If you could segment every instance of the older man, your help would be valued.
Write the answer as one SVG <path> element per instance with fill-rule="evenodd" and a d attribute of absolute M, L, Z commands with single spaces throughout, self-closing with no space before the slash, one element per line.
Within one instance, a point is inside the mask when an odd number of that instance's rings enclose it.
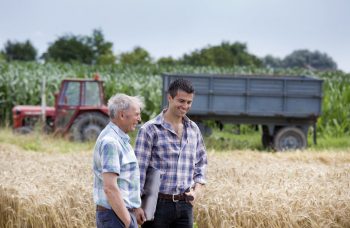
<path fill-rule="evenodd" d="M 133 150 L 129 142 L 131 138 L 126 134 L 135 130 L 136 126 L 141 120 L 141 109 L 144 105 L 138 97 L 133 97 L 123 94 L 117 94 L 108 100 L 108 106 L 110 118 L 110 122 L 101 133 L 96 142 L 93 158 L 94 186 L 94 201 L 96 205 L 96 224 L 98 228 L 103 227 L 138 227 L 137 221 L 141 224 L 145 218 L 142 209 L 140 209 L 141 202 L 140 195 L 140 174 L 137 160 Z"/>

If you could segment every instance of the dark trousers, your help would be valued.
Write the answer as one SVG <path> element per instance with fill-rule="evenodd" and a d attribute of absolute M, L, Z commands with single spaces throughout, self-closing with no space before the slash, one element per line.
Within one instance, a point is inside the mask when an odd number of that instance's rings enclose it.
<path fill-rule="evenodd" d="M 146 222 L 142 225 L 142 228 L 193 228 L 193 207 L 191 204 L 184 201 L 173 202 L 168 200 L 159 199 L 157 203 L 156 211 L 154 220 Z"/>
<path fill-rule="evenodd" d="M 119 218 L 113 210 L 107 210 L 105 211 L 96 211 L 96 224 L 97 228 L 125 228 L 125 226 L 124 224 Z M 136 219 L 136 218 L 133 214 L 129 212 L 131 216 L 131 223 L 130 228 L 137 228 L 138 226 Z"/>

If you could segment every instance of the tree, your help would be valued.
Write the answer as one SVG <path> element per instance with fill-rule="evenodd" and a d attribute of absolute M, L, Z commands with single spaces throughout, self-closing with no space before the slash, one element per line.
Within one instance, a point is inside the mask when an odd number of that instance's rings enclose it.
<path fill-rule="evenodd" d="M 98 64 L 114 64 L 116 60 L 116 58 L 114 55 L 112 50 L 113 44 L 112 42 L 105 41 L 105 39 L 102 30 L 98 29 L 94 29 L 93 32 L 92 37 L 88 37 L 88 42 L 91 47 L 92 47 L 94 54 L 94 59 L 97 65 Z"/>
<path fill-rule="evenodd" d="M 302 50 L 298 50 L 294 51 L 290 54 L 284 58 L 283 63 L 284 67 L 295 68 L 293 67 L 304 68 L 310 68 L 320 70 L 336 70 L 337 68 L 337 64 L 333 61 L 334 60 L 325 53 L 322 53 L 318 51 L 311 52 L 311 51 L 304 49 Z"/>
<path fill-rule="evenodd" d="M 53 43 L 49 47 L 46 53 L 44 53 L 42 57 L 47 61 L 70 62 L 76 62 L 88 64 L 92 64 L 94 60 L 94 51 L 88 43 L 86 37 L 77 36 L 73 35 L 65 35 L 60 37 Z"/>
<path fill-rule="evenodd" d="M 145 65 L 150 64 L 152 63 L 152 59 L 149 53 L 144 49 L 140 47 L 136 47 L 130 52 L 126 52 L 121 54 L 120 57 L 120 62 L 121 64 L 130 65 Z"/>
<path fill-rule="evenodd" d="M 265 56 L 262 60 L 263 66 L 273 68 L 279 68 L 283 67 L 283 60 L 280 59 L 280 58 L 272 56 L 273 55 L 269 55 Z"/>
<path fill-rule="evenodd" d="M 176 60 L 169 56 L 170 57 L 162 57 L 157 60 L 157 64 L 162 65 L 173 65 L 177 63 L 177 60 Z"/>
<path fill-rule="evenodd" d="M 0 52 L 0 63 L 5 62 L 6 61 L 6 57 L 4 53 Z"/>
<path fill-rule="evenodd" d="M 223 42 L 217 46 L 209 46 L 200 50 L 197 50 L 188 55 L 186 53 L 180 61 L 184 64 L 199 66 L 222 66 L 226 67 L 235 66 L 261 66 L 261 60 L 255 56 L 248 53 L 246 44 L 236 42 L 232 44 L 228 42 Z"/>
<path fill-rule="evenodd" d="M 19 60 L 20 61 L 35 61 L 37 56 L 37 51 L 30 41 L 28 40 L 24 42 L 12 42 L 8 40 L 5 45 L 4 49 L 2 53 L 5 57 L 7 61 Z"/>
<path fill-rule="evenodd" d="M 105 40 L 102 30 L 98 29 L 94 29 L 91 37 L 89 36 L 85 36 L 67 35 L 60 37 L 53 43 L 49 47 L 46 53 L 42 57 L 47 61 L 72 62 L 76 62 L 88 64 L 114 64 L 117 58 L 114 56 L 112 51 L 113 43 L 106 41 Z"/>

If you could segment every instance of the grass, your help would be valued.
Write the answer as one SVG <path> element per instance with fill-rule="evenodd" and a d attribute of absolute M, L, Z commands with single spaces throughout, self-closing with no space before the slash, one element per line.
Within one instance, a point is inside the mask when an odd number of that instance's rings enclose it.
<path fill-rule="evenodd" d="M 331 136 L 319 136 L 317 139 L 317 145 L 313 145 L 313 143 L 311 139 L 311 136 L 309 136 L 309 141 L 310 149 L 319 150 L 325 150 L 329 149 L 336 150 L 342 150 L 348 148 L 350 148 L 350 139 L 349 141 L 350 136 L 333 137 Z"/>
<path fill-rule="evenodd" d="M 261 144 L 261 136 L 259 132 L 251 132 L 248 134 L 237 134 L 237 132 L 233 132 L 225 131 L 214 130 L 213 134 L 207 137 L 205 137 L 205 142 L 207 149 L 210 149 L 218 151 L 224 151 L 248 149 L 263 150 L 263 148 Z"/>
<path fill-rule="evenodd" d="M 3 143 L 15 145 L 23 149 L 23 150 L 27 150 L 39 152 L 52 153 L 65 153 L 85 151 L 92 150 L 93 146 L 94 146 L 94 142 L 85 143 L 73 142 L 66 139 L 60 136 L 48 135 L 42 133 L 38 131 L 35 131 L 28 135 L 14 134 L 10 128 L 1 128 L 0 133 L 0 143 Z"/>
<path fill-rule="evenodd" d="M 65 153 L 79 151 L 92 151 L 95 142 L 82 143 L 70 141 L 60 136 L 48 135 L 43 134 L 38 131 L 34 131 L 32 134 L 26 135 L 13 134 L 12 130 L 9 128 L 0 128 L 0 143 L 7 143 L 16 145 L 25 150 L 38 151 L 51 153 L 59 151 L 61 153 Z M 260 151 L 274 151 L 271 149 L 263 148 L 261 141 L 261 130 L 256 131 L 247 125 L 241 127 L 241 132 L 238 134 L 236 126 L 230 125 L 226 125 L 223 131 L 214 128 L 213 132 L 210 136 L 204 137 L 205 143 L 208 150 L 223 151 L 242 150 L 246 149 Z M 313 137 L 310 133 L 308 137 L 308 148 L 311 150 L 342 150 L 350 148 L 350 140 L 348 140 L 349 136 L 336 137 L 328 136 L 318 136 L 317 141 L 317 145 L 313 145 Z M 135 131 L 129 134 L 131 139 L 131 145 L 134 145 L 137 132 Z"/>
<path fill-rule="evenodd" d="M 261 151 L 273 151 L 272 149 L 264 148 L 262 145 L 261 138 L 262 136 L 261 129 L 256 130 L 248 125 L 243 125 L 239 128 L 241 128 L 240 133 L 238 133 L 237 126 L 232 125 L 228 125 L 221 131 L 214 128 L 213 134 L 208 137 L 205 137 L 205 140 L 207 149 L 211 149 L 217 151 L 222 151 L 241 150 L 245 149 Z M 349 136 L 345 135 L 340 137 L 338 137 L 327 135 L 317 135 L 317 142 L 316 146 L 313 142 L 313 136 L 310 130 L 308 137 L 308 150 L 345 150 L 350 148 L 350 143 Z"/>

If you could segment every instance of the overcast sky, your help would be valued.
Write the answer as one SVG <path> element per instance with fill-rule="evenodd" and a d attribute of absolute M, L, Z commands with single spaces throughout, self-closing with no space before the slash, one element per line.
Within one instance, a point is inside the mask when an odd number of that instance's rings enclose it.
<path fill-rule="evenodd" d="M 24 42 L 28 38 L 38 50 L 40 54 L 46 50 L 49 44 L 64 34 L 83 35 L 91 35 L 94 28 L 101 28 L 107 40 L 113 42 L 115 54 L 132 50 L 136 45 L 145 48 L 155 58 L 170 56 L 177 58 L 186 53 L 211 45 L 218 45 L 223 41 L 247 43 L 249 53 L 262 57 L 271 54 L 276 57 L 283 58 L 294 50 L 301 49 L 318 50 L 331 56 L 340 69 L 350 73 L 350 0 L 344 0 L 176 0 L 98 0 L 0 0 L 0 46 L 2 50 L 7 40 Z"/>

